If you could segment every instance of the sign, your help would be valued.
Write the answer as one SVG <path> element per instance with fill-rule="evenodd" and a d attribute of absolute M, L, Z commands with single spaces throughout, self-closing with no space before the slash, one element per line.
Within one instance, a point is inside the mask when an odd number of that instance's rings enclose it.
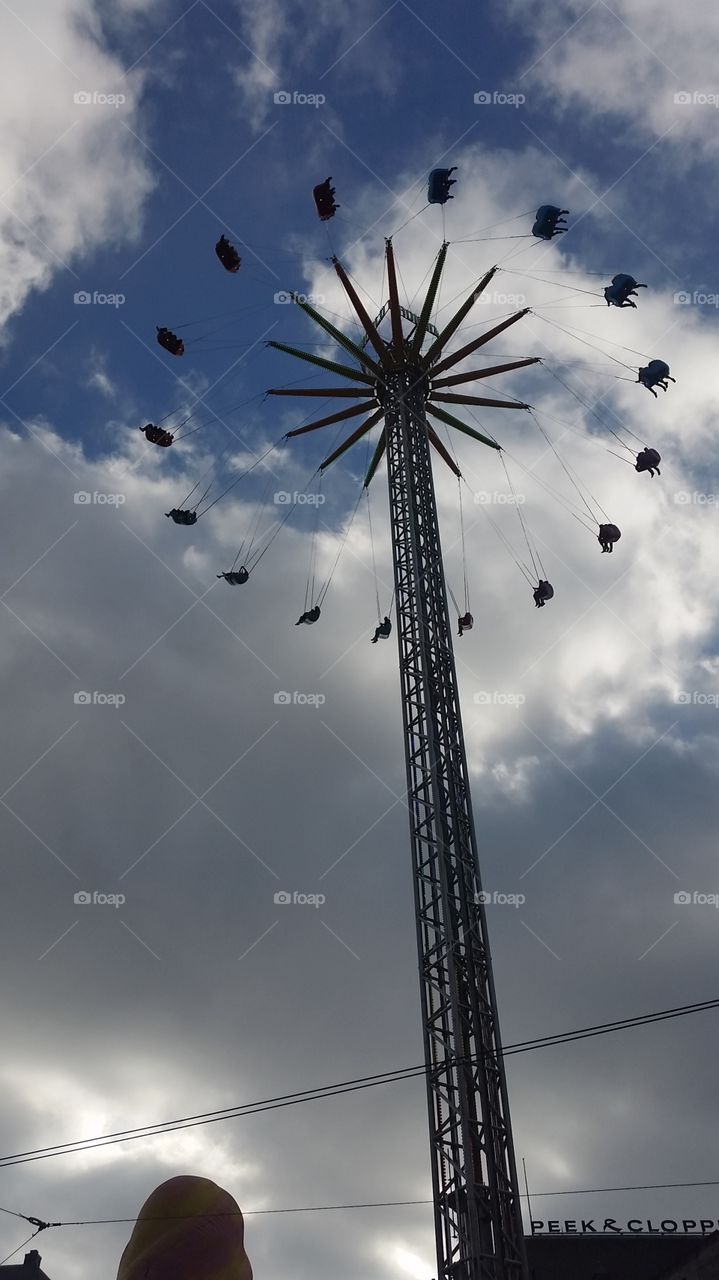
<path fill-rule="evenodd" d="M 589 1235 L 598 1234 L 639 1235 L 704 1235 L 719 1231 L 719 1219 L 681 1220 L 665 1219 L 661 1221 L 634 1219 L 622 1222 L 609 1218 L 604 1219 L 572 1220 L 532 1220 L 531 1224 L 531 1235 Z"/>

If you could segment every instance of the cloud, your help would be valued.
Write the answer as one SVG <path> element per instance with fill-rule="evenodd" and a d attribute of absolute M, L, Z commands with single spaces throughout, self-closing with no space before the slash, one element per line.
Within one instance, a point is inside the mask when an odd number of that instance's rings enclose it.
<path fill-rule="evenodd" d="M 619 0 L 610 4 L 602 0 L 587 7 L 583 0 L 564 0 L 550 10 L 532 0 L 514 0 L 510 10 L 533 41 L 520 82 L 526 90 L 540 89 L 546 101 L 563 110 L 583 108 L 587 117 L 621 117 L 628 137 L 653 138 L 667 133 L 675 159 L 678 148 L 695 156 L 714 155 L 716 148 L 715 118 L 719 97 L 713 48 L 719 35 L 719 14 L 701 0 L 690 0 L 680 11 L 657 0 Z"/>
<path fill-rule="evenodd" d="M 384 13 L 376 3 L 358 10 L 344 0 L 321 0 L 309 8 L 304 0 L 237 0 L 240 19 L 241 44 L 236 45 L 239 62 L 234 71 L 234 80 L 239 90 L 246 117 L 255 131 L 264 130 L 274 107 L 274 93 L 279 91 L 324 93 L 328 97 L 330 113 L 340 85 L 345 98 L 348 91 L 393 93 L 397 83 L 397 67 L 382 32 L 376 33 L 375 23 Z M 333 127 L 342 130 L 342 116 L 330 114 Z M 300 29 L 302 40 L 295 39 Z"/>
<path fill-rule="evenodd" d="M 97 390 L 103 396 L 110 399 L 116 399 L 118 395 L 118 388 L 109 376 L 106 369 L 107 357 L 96 349 L 92 348 L 89 354 L 88 363 L 90 370 L 86 385 L 90 388 Z"/>
<path fill-rule="evenodd" d="M 297 508 L 245 587 L 218 582 L 257 516 L 268 533 L 278 512 L 260 507 L 263 479 L 241 484 L 190 531 L 163 517 L 208 470 L 229 483 L 237 460 L 217 463 L 202 432 L 167 451 L 150 448 L 138 433 L 133 400 L 113 362 L 114 416 L 85 446 L 65 440 L 58 424 L 27 412 L 28 434 L 0 429 L 0 486 L 8 538 L 0 573 L 0 661 L 7 732 L 0 741 L 3 913 L 0 948 L 6 1033 L 3 1124 L 8 1152 L 265 1098 L 422 1060 L 395 638 L 373 647 L 376 587 L 365 507 L 360 505 L 316 627 L 298 628 L 311 560 L 312 513 Z M 674 905 L 675 890 L 715 891 L 716 704 L 676 700 L 677 690 L 714 694 L 717 674 L 716 530 L 711 468 L 717 386 L 714 311 L 672 303 L 674 284 L 656 263 L 636 314 L 607 311 L 580 228 L 602 237 L 615 220 L 590 208 L 591 163 L 574 179 L 530 145 L 510 154 L 466 147 L 451 213 L 456 241 L 537 202 L 537 190 L 567 193 L 573 230 L 560 244 L 454 245 L 435 316 L 441 325 L 487 266 L 504 256 L 497 289 L 524 292 L 535 312 L 487 348 L 487 359 L 540 353 L 546 365 L 490 380 L 500 394 L 525 395 L 591 505 L 602 503 L 624 533 L 613 556 L 601 555 L 579 493 L 530 415 L 478 410 L 477 425 L 506 444 L 511 479 L 557 595 L 546 609 L 534 610 L 522 528 L 499 459 L 474 441 L 454 440 L 462 471 L 473 631 L 455 642 L 484 880 L 490 890 L 526 894 L 523 907 L 488 906 L 504 1043 L 697 998 L 715 961 L 716 911 L 705 905 Z M 56 1220 L 132 1218 L 152 1186 L 174 1172 L 204 1172 L 225 1182 L 246 1210 L 428 1197 L 425 1086 L 416 1080 L 88 1153 L 1 1168 L 6 1204 Z M 527 1152 L 533 1191 L 630 1181 L 656 1165 L 688 1179 L 713 1163 L 714 1031 L 711 1013 L 691 1024 L 692 1089 L 677 1099 L 676 1080 L 688 1071 L 686 1022 L 508 1059 L 517 1153 Z M 433 1254 L 431 1206 L 248 1217 L 248 1249 L 257 1274 L 397 1280 Z M 337 218 L 338 251 L 357 279 L 382 302 L 382 239 L 410 216 L 386 191 L 367 186 L 346 240 Z M 46 1274 L 78 1280 L 114 1271 L 131 1224 L 49 1230 L 40 1240 Z M 316 579 L 327 581 L 367 463 L 361 447 L 326 476 Z M 436 209 L 394 236 L 403 281 L 412 300 L 443 238 Z M 456 592 L 463 573 L 456 479 L 438 462 L 435 474 L 447 574 Z M 279 490 L 302 491 L 323 447 L 296 440 L 270 457 Z M 371 492 L 381 611 L 390 607 L 393 586 L 383 469 Z M 657 402 L 633 381 L 642 352 L 667 358 L 678 381 Z M 610 426 L 632 447 L 655 443 L 663 455 L 661 478 L 636 475 Z M 324 293 L 326 311 L 348 315 L 335 275 L 308 264 L 308 291 Z M 424 180 L 426 143 L 421 139 L 394 180 L 401 192 Z M 521 303 L 477 304 L 461 342 Z M 274 904 L 278 888 L 325 895 L 323 909 Z M 122 907 L 74 902 L 77 890 L 124 893 Z M 7 1216 L 0 1221 L 3 1257 L 24 1239 Z M 247 421 L 248 441 L 261 452 L 268 430 L 261 415 Z M 323 705 L 275 702 L 278 690 L 325 696 Z M 610 1196 L 593 1196 L 586 1212 L 619 1216 Z M 306 404 L 272 419 L 272 437 L 305 413 Z M 124 697 L 124 704 L 76 701 L 77 692 Z M 655 1214 L 658 1198 L 635 1196 L 634 1212 Z M 628 196 L 617 208 L 631 225 L 641 225 Z M 674 1193 L 668 1216 L 683 1211 L 683 1193 Z"/>
<path fill-rule="evenodd" d="M 15 51 L 0 84 L 0 127 L 4 139 L 0 181 L 0 326 L 21 308 L 31 289 L 45 290 L 60 271 L 69 273 L 69 286 L 75 282 L 74 264 L 110 239 L 117 243 L 138 237 L 143 205 L 153 185 L 145 163 L 125 125 L 134 125 L 143 81 L 136 72 L 124 78 L 121 64 L 100 45 L 94 6 L 87 0 L 42 0 L 29 15 L 19 14 L 6 5 L 0 13 L 0 40 Z"/>
<path fill-rule="evenodd" d="M 176 528 L 161 515 L 206 466 L 198 445 L 164 458 L 127 429 L 104 458 L 91 460 L 39 421 L 27 440 L 0 433 L 4 518 L 27 532 L 6 550 L 0 613 L 0 661 L 13 736 L 1 742 L 3 876 L 14 906 L 0 945 L 24 979 L 4 992 L 13 1048 L 6 1056 L 9 1152 L 254 1100 L 419 1060 L 413 928 L 407 839 L 394 643 L 373 647 L 374 583 L 366 520 L 358 514 L 317 628 L 293 628 L 305 587 L 311 528 L 298 511 L 246 587 L 231 589 L 211 578 L 250 524 L 256 507 L 241 487 L 192 532 Z M 490 889 L 526 893 L 525 908 L 490 907 L 505 1040 L 655 1006 L 657 982 L 671 1003 L 697 994 L 714 942 L 714 916 L 698 905 L 640 964 L 638 958 L 673 924 L 675 881 L 650 851 L 681 871 L 681 887 L 711 888 L 714 838 L 700 817 L 715 788 L 715 766 L 669 750 L 633 741 L 643 717 L 661 732 L 682 710 L 635 687 L 638 645 L 626 631 L 637 624 L 650 644 L 665 614 L 650 588 L 622 587 L 615 642 L 600 609 L 584 618 L 585 578 L 603 589 L 622 561 L 605 564 L 592 541 L 567 545 L 567 512 L 549 505 L 531 526 L 580 571 L 562 579 L 558 618 L 537 618 L 525 584 L 501 546 L 494 548 L 483 520 L 470 534 L 477 626 L 457 647 L 470 758 L 487 761 L 475 792 L 485 880 Z M 14 1206 L 58 1220 L 131 1217 L 154 1184 L 188 1169 L 221 1178 L 246 1209 L 427 1197 L 425 1101 L 419 1081 L 145 1142 L 11 1168 Z M 674 1090 L 681 1038 L 654 1056 L 629 1037 L 625 1043 L 540 1058 L 511 1059 L 514 1130 L 548 1190 L 570 1168 L 585 1185 L 611 1185 L 611 1169 L 630 1158 L 637 1130 L 607 1123 L 609 1096 L 638 1089 L 651 1059 L 653 1088 L 643 1105 L 642 1133 L 653 1133 Z M 301 1280 L 337 1271 L 361 1280 L 369 1261 L 382 1280 L 396 1280 L 409 1255 L 431 1255 L 430 1208 L 394 1210 L 390 1225 L 362 1214 L 249 1217 L 248 1250 L 257 1270 L 299 1256 Z M 48 1232 L 41 1245 L 47 1274 L 84 1274 L 116 1265 L 130 1227 L 122 1225 Z M 318 577 L 328 574 L 356 485 L 338 471 L 323 518 Z M 665 556 L 685 572 L 683 530 L 693 530 L 705 589 L 715 563 L 697 512 L 683 508 Z M 459 567 L 456 488 L 436 472 L 450 573 Z M 383 602 L 391 592 L 381 478 L 372 502 Z M 511 689 L 525 670 L 525 707 L 474 706 L 474 687 Z M 665 642 L 670 653 L 683 635 L 683 664 L 707 647 L 704 615 L 687 641 L 682 609 Z M 633 538 L 648 539 L 659 492 L 627 468 L 627 480 L 646 483 Z M 279 887 L 326 894 L 325 909 L 274 906 Z M 596 666 L 607 690 L 627 703 L 621 722 L 591 701 Z M 110 892 L 123 887 L 123 908 L 73 904 L 77 888 Z M 74 704 L 76 688 L 124 693 L 123 707 Z M 274 703 L 277 688 L 326 694 L 323 708 Z M 73 503 L 75 490 L 123 493 L 123 506 Z M 304 463 L 287 449 L 275 463 L 289 491 Z M 695 705 L 681 731 L 693 740 L 714 710 Z M 627 781 L 606 798 L 622 822 L 592 801 L 627 772 Z M 710 1138 L 687 1116 L 694 1159 Z M 5 1254 L 19 1243 L 11 1222 L 0 1224 Z M 53 1025 L 63 1030 L 48 1064 L 47 1035 Z M 427 265 L 420 251 L 415 266 L 402 255 L 402 275 Z M 608 474 L 599 450 L 590 484 Z M 667 1167 L 684 1168 L 669 1142 Z M 711 1096 L 711 1070 L 695 1096 Z"/>

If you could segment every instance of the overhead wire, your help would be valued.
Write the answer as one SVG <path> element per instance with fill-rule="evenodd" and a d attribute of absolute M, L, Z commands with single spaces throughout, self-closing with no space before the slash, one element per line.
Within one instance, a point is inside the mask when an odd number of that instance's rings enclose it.
<path fill-rule="evenodd" d="M 318 1087 L 267 1099 L 256 1103 L 239 1105 L 173 1120 L 47 1147 L 33 1149 L 0 1158 L 0 1169 L 41 1159 L 91 1150 L 120 1142 L 159 1136 L 185 1128 L 237 1118 L 307 1101 L 311 1101 L 425 1075 L 428 1068 L 423 1064 L 355 1078 L 332 1085 Z M 656 1012 L 584 1027 L 574 1031 L 552 1034 L 503 1046 L 502 1053 L 506 1056 L 578 1041 L 618 1031 L 632 1029 L 719 1008 L 719 997 L 709 1000 L 673 1007 Z"/>
<path fill-rule="evenodd" d="M 429 1206 L 435 1202 L 429 1198 L 400 1200 L 356 1202 L 333 1204 L 280 1207 L 253 1210 L 249 1209 L 217 1211 L 212 1210 L 212 1219 L 241 1216 L 245 1218 L 262 1216 L 385 1208 Z M 694 1180 L 651 1184 L 630 1184 L 610 1186 L 532 1191 L 531 1198 L 564 1197 L 578 1195 L 622 1193 L 671 1189 L 689 1189 L 719 1186 L 719 1180 Z M 122 1218 L 69 1220 L 47 1225 L 57 1227 L 73 1227 L 93 1225 L 133 1225 L 137 1220 L 136 1215 Z M 182 1221 L 196 1218 L 201 1215 L 187 1214 L 142 1216 L 144 1222 Z M 35 1233 L 7 1257 L 12 1257 L 39 1233 Z M 530 1199 L 526 1192 L 520 1192 L 520 1199 Z M 26 1220 L 25 1215 L 16 1215 Z"/>

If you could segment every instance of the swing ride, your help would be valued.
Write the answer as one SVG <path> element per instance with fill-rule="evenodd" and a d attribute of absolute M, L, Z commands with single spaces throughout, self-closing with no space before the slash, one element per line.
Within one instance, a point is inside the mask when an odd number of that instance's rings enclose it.
<path fill-rule="evenodd" d="M 564 497 L 564 504 L 576 520 L 595 533 L 603 553 L 611 552 L 621 536 L 620 530 L 562 457 L 541 421 L 537 410 L 523 402 L 465 394 L 464 384 L 540 363 L 596 417 L 596 412 L 547 362 L 536 357 L 525 357 L 455 374 L 454 367 L 531 312 L 526 306 L 443 360 L 431 359 L 420 374 L 428 415 L 437 424 L 426 423 L 429 443 L 457 477 L 462 551 L 463 598 L 460 602 L 448 587 L 457 618 L 459 637 L 473 628 L 468 582 L 461 471 L 437 432 L 450 427 L 496 449 L 512 495 L 517 498 L 506 463 L 510 455 L 495 441 L 454 416 L 454 406 L 461 406 L 472 417 L 472 407 L 525 409 L 556 457 L 579 501 L 577 506 Z M 387 384 L 376 356 L 384 349 L 378 326 L 391 311 L 388 301 L 371 323 L 343 267 L 334 255 L 331 261 L 363 328 L 361 341 L 354 343 L 296 294 L 289 295 L 341 350 L 355 358 L 356 367 L 348 367 L 276 341 L 267 344 L 335 375 L 340 373 L 355 385 L 321 388 L 275 387 L 266 395 L 354 400 L 354 405 L 288 431 L 272 450 L 301 435 L 371 413 L 350 436 L 319 465 L 318 475 L 380 423 L 385 411 Z M 530 586 L 535 606 L 541 609 L 555 594 L 519 502 L 513 503 L 529 561 L 518 558 L 506 536 L 486 512 L 487 518 Z M 215 575 L 230 585 L 245 585 L 253 568 L 283 527 L 290 513 L 262 537 L 259 532 L 267 500 L 265 495 L 230 570 Z M 219 467 L 213 463 L 209 485 L 201 487 L 207 473 L 167 515 L 176 524 L 190 528 L 260 463 L 255 462 L 207 502 Z M 420 316 L 399 304 L 399 316 L 413 323 L 412 346 L 415 357 L 429 334 L 435 339 L 430 350 L 436 358 L 440 333 L 430 318 L 449 242 L 445 241 L 435 267 L 436 278 L 428 293 L 430 311 Z M 161 425 L 164 419 L 140 428 L 149 443 L 165 449 L 208 424 L 190 425 L 196 414 L 190 412 L 171 430 Z M 315 624 L 330 581 L 319 583 L 316 573 L 316 524 L 312 536 L 303 625 Z M 602 292 L 608 306 L 636 309 L 637 290 L 648 287 L 626 273 L 616 273 Z M 541 205 L 536 213 L 530 237 L 549 241 L 566 230 L 567 211 L 556 205 Z M 635 452 L 618 431 L 601 421 L 629 456 L 636 472 L 659 476 L 660 453 L 648 444 Z M 636 370 L 637 380 L 656 396 L 656 386 L 666 390 L 672 378 L 667 363 L 653 358 Z M 455 167 L 431 170 L 428 185 L 428 204 L 447 204 Z M 335 191 L 330 177 L 312 189 L 319 217 L 325 222 L 336 213 Z M 237 272 L 242 259 L 223 234 L 214 247 L 221 264 L 231 273 Z M 168 328 L 157 326 L 157 340 L 171 355 L 184 355 L 187 341 Z M 365 493 L 385 451 L 385 436 L 381 433 L 364 487 Z M 372 643 L 389 636 L 377 589 L 377 627 Z M 368 497 L 367 515 L 376 585 L 376 561 Z M 532 314 L 568 334 L 573 332 L 532 308 Z M 489 270 L 475 292 L 477 298 L 501 266 Z M 213 330 L 189 341 L 197 343 L 219 331 Z M 575 329 L 573 335 L 579 342 L 586 342 Z M 623 362 L 603 351 L 608 359 Z"/>
<path fill-rule="evenodd" d="M 320 389 L 277 386 L 266 393 L 269 397 L 320 397 L 349 404 L 291 429 L 220 488 L 219 478 L 230 451 L 204 473 L 176 507 L 166 514 L 175 524 L 194 525 L 282 445 L 351 421 L 354 429 L 332 446 L 304 488 L 317 487 L 303 611 L 294 626 L 312 626 L 320 619 L 328 590 L 363 496 L 366 500 L 378 622 L 371 643 L 389 638 L 395 616 L 401 685 L 433 1186 L 437 1280 L 527 1280 L 523 1228 L 503 1057 L 471 799 L 452 638 L 451 599 L 460 637 L 472 629 L 462 486 L 467 486 L 451 443 L 455 432 L 492 451 L 504 470 L 528 560 L 518 559 L 505 531 L 481 508 L 531 588 L 535 609 L 543 609 L 556 594 L 519 501 L 507 466 L 523 466 L 485 427 L 483 431 L 465 421 L 477 408 L 522 415 L 539 432 L 573 490 L 572 500 L 534 476 L 610 554 L 622 532 L 556 447 L 544 420 L 579 430 L 512 396 L 468 394 L 465 385 L 534 367 L 534 374 L 548 372 L 612 435 L 636 472 L 658 473 L 659 453 L 622 424 L 617 429 L 557 370 L 564 369 L 534 355 L 468 369 L 470 357 L 484 358 L 483 348 L 531 313 L 523 306 L 454 350 L 453 342 L 468 315 L 502 267 L 488 269 L 444 326 L 439 324 L 438 296 L 449 247 L 445 238 L 432 268 L 419 315 L 400 303 L 394 241 L 386 239 L 385 274 L 389 299 L 373 321 L 343 264 L 334 252 L 330 259 L 362 337 L 354 340 L 297 293 L 290 299 L 342 355 L 338 360 L 304 350 L 298 345 L 271 340 L 267 345 L 346 381 Z M 362 487 L 327 578 L 318 576 L 319 487 L 330 466 L 379 429 Z M 445 579 L 432 458 L 438 456 L 458 481 L 463 583 L 459 601 Z M 384 460 L 388 479 L 394 591 L 386 613 L 381 610 L 369 488 Z M 232 586 L 245 584 L 293 512 L 292 502 L 281 519 L 262 529 L 271 476 L 230 569 L 215 575 Z M 629 351 L 649 361 L 643 368 L 610 354 L 592 336 L 570 329 L 533 307 L 531 314 L 635 374 L 654 396 L 674 381 L 665 362 Z M 540 205 L 531 230 L 519 239 L 548 241 L 568 230 L 562 219 L 569 212 L 555 205 Z M 646 287 L 626 274 L 612 276 L 611 285 L 594 295 L 619 309 L 633 309 L 637 289 Z M 454 169 L 432 170 L 427 203 L 446 205 Z M 335 216 L 337 208 L 330 178 L 313 189 L 316 211 L 323 222 Z M 157 330 L 159 343 L 173 355 L 184 354 L 184 341 L 169 329 Z M 173 434 L 195 418 L 193 410 L 175 428 L 160 429 Z M 605 446 L 597 432 L 582 437 Z"/>

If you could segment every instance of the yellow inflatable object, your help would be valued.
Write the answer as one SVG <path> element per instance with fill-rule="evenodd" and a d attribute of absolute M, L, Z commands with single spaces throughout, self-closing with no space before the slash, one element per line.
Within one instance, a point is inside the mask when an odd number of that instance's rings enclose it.
<path fill-rule="evenodd" d="M 252 1269 L 244 1247 L 244 1220 L 236 1201 L 229 1193 L 209 1179 L 183 1174 L 168 1180 L 156 1188 L 144 1203 L 120 1262 L 117 1280 L 252 1280 Z"/>

